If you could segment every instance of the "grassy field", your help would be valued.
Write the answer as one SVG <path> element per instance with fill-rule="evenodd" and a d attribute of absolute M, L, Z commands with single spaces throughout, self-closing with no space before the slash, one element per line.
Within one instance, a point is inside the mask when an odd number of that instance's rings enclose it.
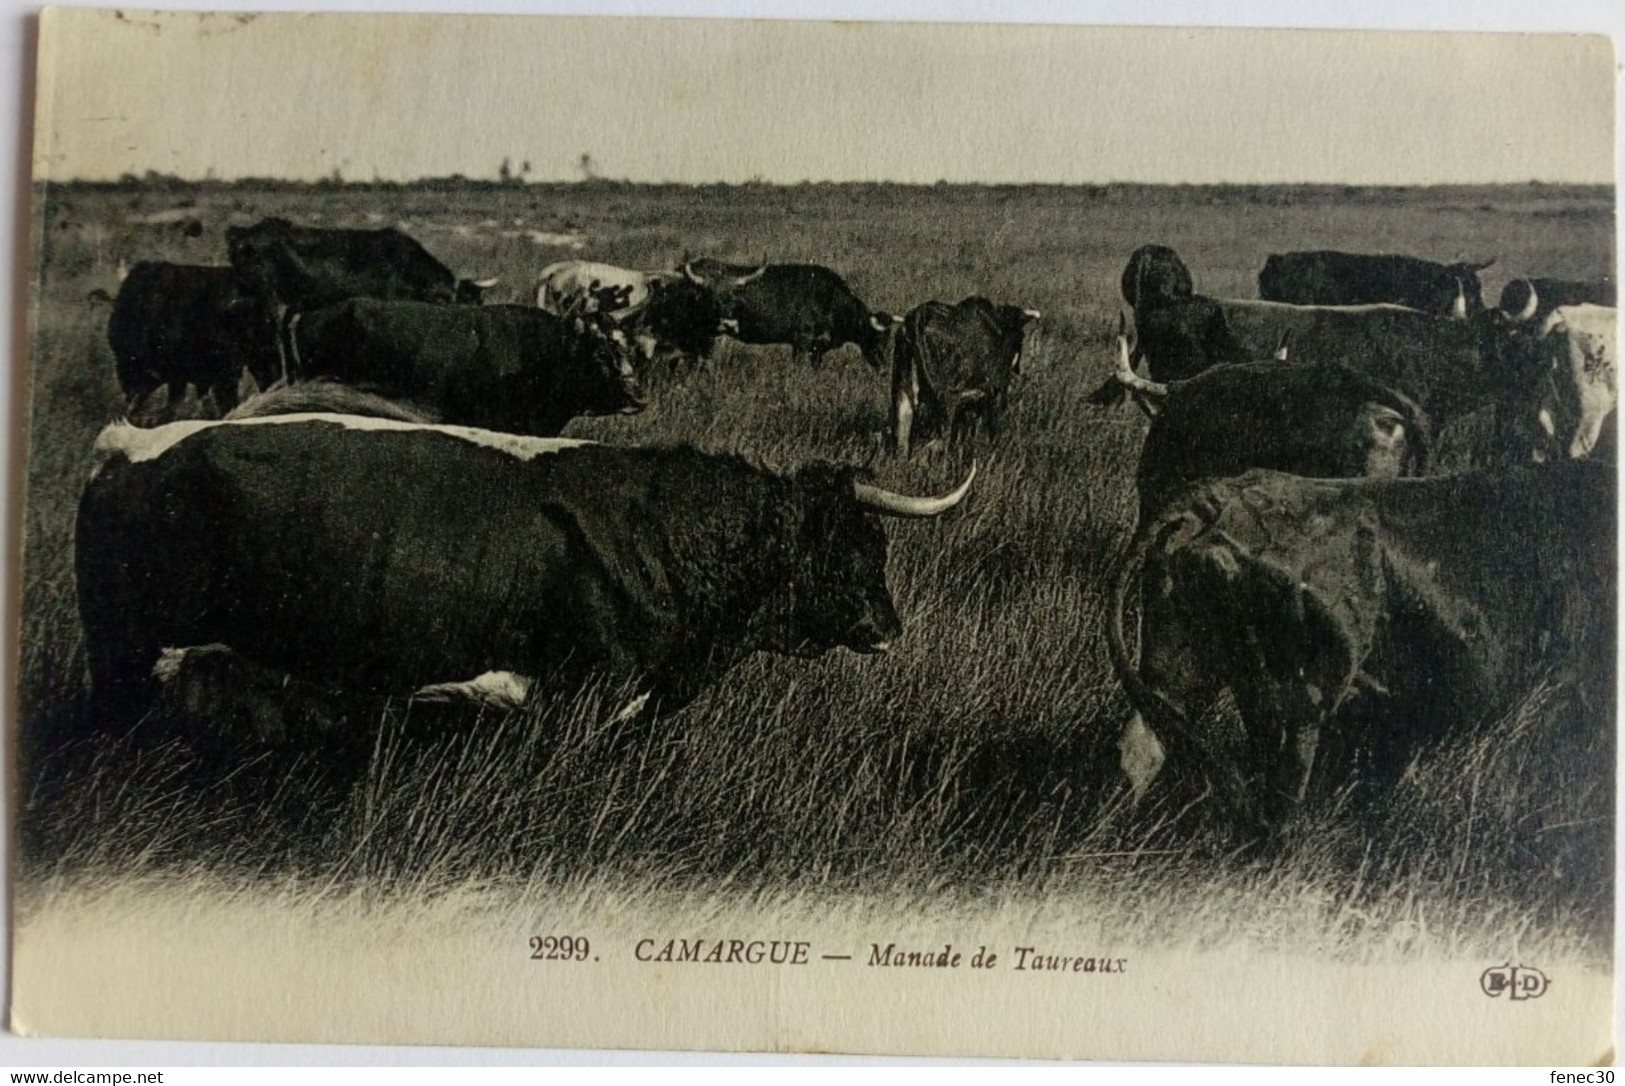
<path fill-rule="evenodd" d="M 1091 409 L 1083 398 L 1109 372 L 1119 273 L 1130 250 L 1152 240 L 1176 247 L 1206 294 L 1253 296 L 1256 271 L 1271 251 L 1320 247 L 1498 260 L 1484 278 L 1488 299 L 1514 274 L 1595 277 L 1613 269 L 1612 191 L 1538 186 L 1439 190 L 820 186 L 659 187 L 594 184 L 551 186 L 58 186 L 41 202 L 20 677 L 24 910 L 39 913 L 74 886 L 168 873 L 225 881 L 363 886 L 428 896 L 465 884 L 729 889 L 746 895 L 861 894 L 970 900 L 987 891 L 1075 911 L 1110 905 L 1139 944 L 1234 938 L 1356 958 L 1505 945 L 1555 947 L 1565 958 L 1607 959 L 1612 919 L 1613 748 L 1611 708 L 1582 711 L 1558 684 L 1450 748 L 1425 753 L 1393 794 L 1353 808 L 1332 783 L 1272 864 L 1243 857 L 1208 799 L 1172 789 L 1133 813 L 1119 803 L 1114 740 L 1128 708 L 1111 673 L 1103 635 L 1108 577 L 1134 522 L 1133 470 L 1144 425 L 1134 412 Z M 541 266 L 576 255 L 637 267 L 670 266 L 685 256 L 814 261 L 836 268 L 872 306 L 901 313 L 921 301 L 977 294 L 1042 309 L 1000 444 L 985 452 L 967 505 L 940 522 L 890 524 L 890 582 L 907 632 L 886 657 L 754 658 L 644 742 L 616 751 L 602 733 L 611 691 L 424 736 L 405 705 L 361 726 L 369 756 L 357 779 L 339 778 L 316 758 L 262 754 L 227 773 L 199 774 L 192 751 L 75 740 L 83 664 L 72 587 L 73 513 L 95 433 L 123 407 L 105 340 L 106 310 L 86 304 L 87 291 L 115 289 L 120 261 L 224 262 L 223 228 L 273 214 L 323 226 L 400 225 L 461 275 L 502 277 L 492 300 L 527 300 Z M 618 443 L 688 442 L 788 468 L 814 458 L 870 464 L 878 482 L 896 489 L 942 491 L 962 468 L 938 452 L 900 463 L 879 453 L 888 385 L 848 347 L 819 372 L 791 368 L 788 351 L 725 345 L 710 368 L 677 381 L 654 373 L 652 407 L 638 417 L 576 422 L 567 433 Z"/>

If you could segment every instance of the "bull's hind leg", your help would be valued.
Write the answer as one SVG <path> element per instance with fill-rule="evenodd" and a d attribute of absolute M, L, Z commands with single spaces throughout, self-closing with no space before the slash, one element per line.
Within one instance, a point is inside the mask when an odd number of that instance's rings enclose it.
<path fill-rule="evenodd" d="M 1319 714 L 1302 706 L 1278 704 L 1278 698 L 1252 691 L 1238 691 L 1238 702 L 1245 725 L 1251 757 L 1248 775 L 1255 798 L 1251 812 L 1261 836 L 1276 836 L 1289 827 L 1304 805 L 1319 746 L 1321 723 Z"/>

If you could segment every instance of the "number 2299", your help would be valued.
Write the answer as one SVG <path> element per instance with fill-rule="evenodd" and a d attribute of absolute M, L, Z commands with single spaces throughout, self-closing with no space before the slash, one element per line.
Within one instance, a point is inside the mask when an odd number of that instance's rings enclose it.
<path fill-rule="evenodd" d="M 586 936 L 563 935 L 531 936 L 528 942 L 531 950 L 530 960 L 588 961 L 590 953 L 590 942 Z"/>

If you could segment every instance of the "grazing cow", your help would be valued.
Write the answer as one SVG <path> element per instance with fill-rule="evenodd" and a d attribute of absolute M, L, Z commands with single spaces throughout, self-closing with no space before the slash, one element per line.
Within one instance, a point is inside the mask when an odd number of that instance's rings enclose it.
<path fill-rule="evenodd" d="M 1539 348 L 1542 371 L 1537 421 L 1541 432 L 1536 445 L 1537 460 L 1556 455 L 1579 458 L 1597 454 L 1617 404 L 1617 309 L 1583 304 L 1559 307 L 1549 314 L 1542 325 Z M 1604 449 L 1600 455 L 1611 459 L 1612 449 Z"/>
<path fill-rule="evenodd" d="M 294 378 L 328 377 L 416 407 L 438 421 L 541 436 L 555 436 L 576 415 L 633 414 L 643 408 L 638 380 L 619 332 L 605 333 L 596 323 L 579 318 L 568 321 L 525 305 L 459 306 L 355 299 L 296 317 L 291 328 L 295 351 Z"/>
<path fill-rule="evenodd" d="M 212 393 L 220 410 L 229 411 L 237 404 L 239 379 L 245 367 L 262 388 L 280 376 L 280 359 L 275 348 L 275 322 L 261 300 L 240 290 L 232 268 L 140 262 L 128 271 L 114 301 L 107 332 L 119 383 L 131 411 L 136 411 L 159 386 L 167 386 L 170 405 L 178 403 L 191 383 L 201 397 Z"/>
<path fill-rule="evenodd" d="M 496 282 L 459 279 L 416 240 L 390 227 L 372 230 L 301 227 L 281 218 L 267 218 L 251 227 L 230 227 L 226 232 L 228 256 L 246 288 L 271 302 L 280 312 L 308 310 L 356 297 L 448 303 L 479 304 L 483 290 Z"/>
<path fill-rule="evenodd" d="M 1137 475 L 1141 524 L 1147 523 L 1182 489 L 1202 478 L 1234 476 L 1258 467 L 1323 478 L 1420 474 L 1427 468 L 1430 428 L 1426 414 L 1409 398 L 1347 367 L 1332 364 L 1267 361 L 1216 367 L 1184 381 L 1162 384 L 1138 376 L 1132 369 L 1127 338 L 1118 336 L 1118 379 L 1154 416 L 1142 449 Z"/>
<path fill-rule="evenodd" d="M 1363 751 L 1378 780 L 1392 781 L 1422 745 L 1440 739 L 1454 723 L 1467 728 L 1505 712 L 1550 673 L 1572 678 L 1583 702 L 1609 714 L 1613 703 L 1615 607 L 1615 483 L 1611 466 L 1568 462 L 1416 480 L 1312 480 L 1263 470 L 1202 484 L 1143 527 L 1117 581 L 1108 638 L 1113 664 L 1135 710 L 1121 740 L 1122 764 L 1137 797 L 1146 791 L 1167 757 L 1183 772 L 1209 778 L 1256 829 L 1270 834 L 1285 827 L 1304 799 L 1322 739 Z M 1224 689 L 1232 693 L 1244 727 L 1248 752 L 1239 765 L 1218 757 L 1191 725 Z M 1139 664 L 1133 663 L 1124 632 L 1124 604 L 1137 581 L 1144 601 Z"/>
<path fill-rule="evenodd" d="M 1026 325 L 1042 316 L 1036 309 L 996 304 L 982 297 L 968 297 L 955 305 L 931 300 L 916 307 L 904 317 L 893 358 L 891 445 L 902 456 L 908 457 L 912 430 L 917 420 L 923 432 L 941 431 L 951 443 L 968 434 L 978 419 L 994 437 L 1012 376 L 1019 373 Z"/>
<path fill-rule="evenodd" d="M 891 329 L 900 321 L 894 315 L 868 310 L 838 274 L 823 266 L 807 264 L 765 264 L 754 269 L 707 260 L 687 261 L 680 270 L 690 281 L 716 291 L 738 328 L 734 335 L 740 342 L 759 345 L 789 344 L 797 361 L 806 360 L 818 367 L 827 352 L 847 342 L 856 345 L 869 365 L 878 372 L 885 362 Z"/>
<path fill-rule="evenodd" d="M 537 307 L 561 317 L 602 312 L 616 321 L 645 363 L 663 359 L 673 368 L 684 360 L 700 360 L 710 354 L 718 334 L 737 332 L 737 323 L 726 317 L 723 304 L 711 289 L 691 282 L 678 273 L 644 272 L 588 261 L 565 261 L 544 268 L 536 294 Z"/>
<path fill-rule="evenodd" d="M 1408 256 L 1389 254 L 1359 254 L 1331 251 L 1310 251 L 1270 255 L 1258 277 L 1260 299 L 1297 305 L 1350 306 L 1393 303 L 1440 317 L 1473 318 L 1483 311 L 1482 288 L 1477 273 L 1495 262 L 1445 264 Z"/>
<path fill-rule="evenodd" d="M 1617 290 L 1612 280 L 1607 278 L 1587 281 L 1546 278 L 1521 278 L 1510 281 L 1503 289 L 1497 307 L 1503 315 L 1513 320 L 1540 325 L 1555 308 L 1587 304 L 1614 308 L 1617 304 Z"/>
<path fill-rule="evenodd" d="M 963 500 L 971 479 L 943 498 L 907 498 L 858 481 L 852 469 L 818 463 L 781 477 L 736 458 L 685 448 L 628 448 L 339 415 L 304 415 L 140 429 L 115 423 L 96 439 L 102 462 L 82 495 L 76 529 L 76 580 L 100 726 L 128 724 L 151 699 L 154 667 L 165 648 L 226 644 L 250 662 L 332 690 L 389 695 L 468 685 L 566 693 L 597 673 L 638 684 L 645 712 L 678 710 L 752 651 L 811 658 L 840 645 L 862 653 L 882 652 L 902 631 L 885 578 L 887 539 L 876 514 L 934 518 Z"/>

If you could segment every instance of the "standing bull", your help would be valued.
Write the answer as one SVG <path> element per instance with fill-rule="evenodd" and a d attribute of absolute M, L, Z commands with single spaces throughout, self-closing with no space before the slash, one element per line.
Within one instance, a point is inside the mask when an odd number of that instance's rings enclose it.
<path fill-rule="evenodd" d="M 954 305 L 933 301 L 916 306 L 903 320 L 893 357 L 891 445 L 902 456 L 909 455 L 911 436 L 916 421 L 924 432 L 941 431 L 951 443 L 969 434 L 978 419 L 994 437 L 1012 376 L 1019 373 L 1026 327 L 1041 316 L 1039 310 L 998 304 L 974 295 Z"/>
<path fill-rule="evenodd" d="M 414 406 L 439 421 L 540 436 L 555 436 L 576 415 L 634 414 L 643 408 L 640 386 L 619 331 L 606 332 L 588 319 L 563 320 L 528 306 L 460 306 L 354 299 L 295 318 L 291 327 L 295 350 L 294 381 L 328 377 Z"/>
<path fill-rule="evenodd" d="M 786 477 L 735 458 L 680 448 L 624 448 L 340 415 L 293 415 L 215 423 L 182 423 L 146 430 L 115 423 L 96 439 L 103 462 L 82 495 L 76 530 L 76 579 L 98 718 L 105 727 L 138 717 L 154 692 L 153 668 L 166 648 L 225 644 L 251 663 L 333 690 L 386 695 L 465 686 L 567 693 L 597 673 L 636 684 L 650 712 L 680 709 L 752 651 L 813 657 L 841 645 L 861 653 L 883 652 L 902 631 L 884 576 L 888 542 L 877 515 L 936 517 L 962 501 L 972 480 L 942 498 L 907 498 L 858 481 L 851 469 L 816 463 Z"/>
<path fill-rule="evenodd" d="M 899 321 L 894 315 L 868 310 L 838 274 L 818 264 L 765 264 L 754 269 L 707 260 L 686 261 L 681 270 L 688 280 L 717 292 L 738 328 L 734 335 L 740 342 L 757 345 L 788 344 L 797 360 L 820 366 L 826 353 L 847 342 L 856 345 L 869 365 L 878 372 L 885 363 L 890 331 Z"/>
<path fill-rule="evenodd" d="M 1270 255 L 1258 277 L 1259 299 L 1298 305 L 1351 306 L 1374 304 L 1395 304 L 1437 316 L 1463 319 L 1475 317 L 1483 311 L 1482 288 L 1477 273 L 1495 262 L 1444 264 L 1419 258 L 1392 254 L 1360 254 L 1332 251 L 1309 251 Z"/>
<path fill-rule="evenodd" d="M 1266 471 L 1205 483 L 1143 526 L 1116 585 L 1108 641 L 1115 669 L 1135 710 L 1121 738 L 1122 765 L 1136 795 L 1144 794 L 1168 758 L 1183 773 L 1208 777 L 1258 831 L 1282 830 L 1304 800 L 1326 731 L 1363 750 L 1390 780 L 1423 743 L 1437 740 L 1453 721 L 1468 727 L 1503 713 L 1553 670 L 1572 676 L 1584 705 L 1613 706 L 1615 606 L 1615 483 L 1611 466 L 1566 461 L 1497 474 L 1476 473 L 1417 480 L 1314 481 Z M 1224 689 L 1234 695 L 1249 751 L 1238 766 L 1222 759 L 1194 732 L 1194 722 Z M 1128 596 L 1138 582 L 1144 602 L 1139 664 L 1133 663 L 1122 621 Z"/>
<path fill-rule="evenodd" d="M 262 300 L 239 289 L 232 268 L 140 262 L 128 271 L 114 300 L 107 331 L 119 383 L 130 411 L 137 411 L 160 386 L 167 386 L 170 406 L 180 402 L 188 383 L 196 387 L 199 398 L 212 393 L 220 410 L 229 412 L 237 403 L 239 379 L 246 368 L 262 389 L 281 376 L 281 363 L 275 344 L 276 322 Z"/>
<path fill-rule="evenodd" d="M 301 311 L 356 297 L 448 303 L 479 304 L 484 289 L 495 284 L 495 280 L 475 281 L 458 278 L 414 239 L 392 228 L 369 230 L 301 227 L 274 216 L 249 227 L 231 227 L 226 232 L 228 255 L 245 288 L 284 310 Z"/>

